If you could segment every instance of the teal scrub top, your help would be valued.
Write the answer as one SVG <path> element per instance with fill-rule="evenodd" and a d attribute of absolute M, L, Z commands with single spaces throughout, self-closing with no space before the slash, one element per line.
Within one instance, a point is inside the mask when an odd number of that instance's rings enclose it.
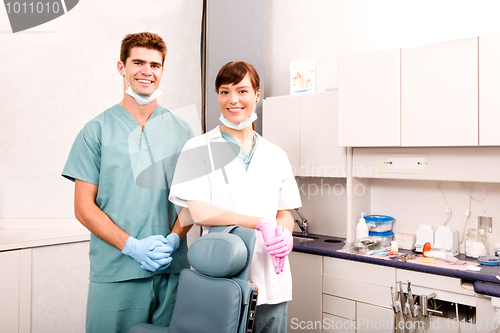
<path fill-rule="evenodd" d="M 239 144 L 231 135 L 226 132 L 221 130 L 221 134 L 223 138 L 226 142 L 233 143 L 239 146 L 240 147 L 240 151 L 237 157 L 240 162 L 245 169 L 247 171 L 258 143 L 258 138 L 257 134 L 254 134 L 254 144 L 251 150 L 248 154 L 243 150 Z"/>
<path fill-rule="evenodd" d="M 176 206 L 167 200 L 177 159 L 185 143 L 194 136 L 189 125 L 166 109 L 158 105 L 147 122 L 143 131 L 129 112 L 120 105 L 115 105 L 86 124 L 76 138 L 63 171 L 62 175 L 72 181 L 78 179 L 98 186 L 96 201 L 97 206 L 110 217 L 112 221 L 128 234 L 138 239 L 142 239 L 152 235 L 169 235 L 177 217 Z M 183 269 L 188 267 L 186 237 L 181 243 L 179 249 L 174 252 L 172 264 L 164 271 L 152 273 L 141 268 L 140 264 L 117 249 L 91 234 L 89 257 L 90 257 L 90 280 L 94 282 L 112 282 L 149 277 L 155 274 L 168 273 L 178 273 Z"/>

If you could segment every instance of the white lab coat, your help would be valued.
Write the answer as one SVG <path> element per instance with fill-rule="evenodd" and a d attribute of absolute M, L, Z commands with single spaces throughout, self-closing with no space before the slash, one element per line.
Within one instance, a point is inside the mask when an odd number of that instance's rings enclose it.
<path fill-rule="evenodd" d="M 217 170 L 207 175 L 180 184 L 176 184 L 174 173 L 174 184 L 170 191 L 169 200 L 180 206 L 187 207 L 187 200 L 199 200 L 241 214 L 268 218 L 271 222 L 276 223 L 276 215 L 278 210 L 287 210 L 297 208 L 301 206 L 300 194 L 286 152 L 260 136 L 247 172 L 236 158 L 226 165 L 225 170 L 227 176 L 228 184 L 224 180 L 222 170 Z M 256 231 L 257 235 L 249 279 L 257 285 L 259 289 L 258 304 L 275 304 L 292 300 L 292 283 L 289 263 L 287 257 L 284 272 L 279 274 L 275 273 L 271 257 L 265 249 L 265 245 L 261 233 Z M 217 127 L 211 131 L 191 139 L 184 146 L 183 151 L 206 145 L 209 142 L 225 142 L 221 135 L 220 129 Z M 208 228 L 204 228 L 204 233 L 208 232 Z"/>

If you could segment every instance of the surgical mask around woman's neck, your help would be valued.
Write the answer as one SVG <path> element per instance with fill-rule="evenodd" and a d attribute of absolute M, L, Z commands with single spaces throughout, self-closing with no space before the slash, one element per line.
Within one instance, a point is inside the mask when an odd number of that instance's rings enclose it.
<path fill-rule="evenodd" d="M 231 122 L 224 117 L 222 113 L 219 119 L 226 127 L 237 130 L 241 130 L 247 127 L 253 123 L 258 117 L 256 113 L 252 112 L 251 116 L 245 120 L 237 124 Z"/>
<path fill-rule="evenodd" d="M 162 93 L 158 88 L 149 96 L 142 96 L 136 93 L 131 87 L 127 79 L 125 71 L 125 67 L 124 65 L 125 80 L 128 88 L 126 89 L 125 93 L 132 97 L 141 105 L 146 105 L 150 103 L 159 97 Z"/>

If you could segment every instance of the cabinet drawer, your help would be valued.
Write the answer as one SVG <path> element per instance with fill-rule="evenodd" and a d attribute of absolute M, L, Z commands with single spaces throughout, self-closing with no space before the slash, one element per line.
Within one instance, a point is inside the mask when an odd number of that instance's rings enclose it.
<path fill-rule="evenodd" d="M 323 294 L 323 312 L 333 315 L 349 319 L 356 320 L 356 302 L 354 301 L 329 295 L 327 294 Z"/>
<path fill-rule="evenodd" d="M 460 278 L 456 278 L 425 273 L 406 270 L 402 269 L 397 269 L 396 280 L 405 283 L 410 280 L 412 286 L 415 285 L 415 286 L 426 287 L 432 289 L 436 289 L 454 293 L 457 293 L 471 296 L 475 296 L 473 290 L 466 289 L 462 286 L 462 282 Z"/>
<path fill-rule="evenodd" d="M 390 287 L 386 287 L 352 280 L 348 279 L 325 275 L 323 275 L 323 293 L 349 299 L 351 300 L 364 302 L 388 308 L 391 308 L 391 301 L 392 303 Z"/>
<path fill-rule="evenodd" d="M 356 333 L 356 321 L 348 319 L 337 317 L 323 312 L 322 331 L 326 333 Z"/>
<path fill-rule="evenodd" d="M 357 333 L 383 332 L 392 333 L 394 332 L 394 328 L 395 316 L 393 310 L 358 302 L 357 305 L 357 315 L 356 319 L 357 325 Z"/>
<path fill-rule="evenodd" d="M 373 264 L 363 263 L 349 260 L 327 257 L 324 258 L 324 274 L 353 280 L 381 286 L 389 287 L 394 285 L 396 273 L 396 268 L 382 266 Z"/>

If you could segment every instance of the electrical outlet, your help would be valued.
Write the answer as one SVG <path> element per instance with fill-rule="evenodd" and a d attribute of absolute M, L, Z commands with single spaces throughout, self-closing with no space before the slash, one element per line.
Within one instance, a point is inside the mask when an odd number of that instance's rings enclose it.
<path fill-rule="evenodd" d="M 492 217 L 480 216 L 478 216 L 478 228 L 482 229 L 490 233 L 492 233 Z"/>

